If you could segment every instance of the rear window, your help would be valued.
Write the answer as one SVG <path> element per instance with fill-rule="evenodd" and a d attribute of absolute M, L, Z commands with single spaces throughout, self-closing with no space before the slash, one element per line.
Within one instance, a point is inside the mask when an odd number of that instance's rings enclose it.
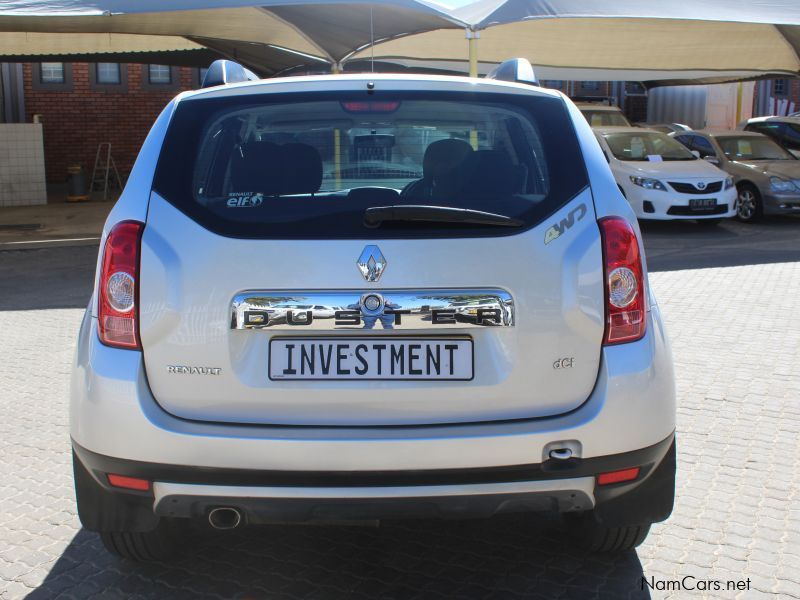
<path fill-rule="evenodd" d="M 476 236 L 512 234 L 533 226 L 562 206 L 587 185 L 587 176 L 570 117 L 563 102 L 557 98 L 474 93 L 325 93 L 248 95 L 234 98 L 189 99 L 178 104 L 161 153 L 154 182 L 155 191 L 207 229 L 226 236 L 252 238 L 359 238 Z M 367 208 L 408 205 L 488 212 L 515 220 L 515 227 L 427 218 L 426 214 L 383 221 L 377 228 L 364 223 Z"/>
<path fill-rule="evenodd" d="M 615 127 L 619 126 L 624 127 L 630 127 L 631 125 L 627 119 L 621 112 L 613 110 L 603 110 L 581 109 L 581 112 L 589 123 L 591 127 Z"/>

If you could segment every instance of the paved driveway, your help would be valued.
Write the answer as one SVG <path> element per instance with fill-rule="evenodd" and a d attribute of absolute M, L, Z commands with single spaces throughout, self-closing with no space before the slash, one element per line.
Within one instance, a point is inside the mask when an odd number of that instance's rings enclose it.
<path fill-rule="evenodd" d="M 74 339 L 91 284 L 95 247 L 0 252 L 0 530 L 0 598 L 205 598 L 595 598 L 646 597 L 800 598 L 800 318 L 800 221 L 788 220 L 748 228 L 732 223 L 711 231 L 692 224 L 645 226 L 653 282 L 673 344 L 679 391 L 679 472 L 676 511 L 667 523 L 656 525 L 640 550 L 615 558 L 585 555 L 564 543 L 561 522 L 550 516 L 511 516 L 475 523 L 418 522 L 386 525 L 378 529 L 342 527 L 258 527 L 235 533 L 197 532 L 187 543 L 188 556 L 177 563 L 137 566 L 106 556 L 95 536 L 80 529 L 74 509 L 67 428 L 67 387 Z M 679 583 L 700 588 L 707 579 L 710 591 L 675 591 Z M 726 590 L 728 580 L 741 589 Z"/>

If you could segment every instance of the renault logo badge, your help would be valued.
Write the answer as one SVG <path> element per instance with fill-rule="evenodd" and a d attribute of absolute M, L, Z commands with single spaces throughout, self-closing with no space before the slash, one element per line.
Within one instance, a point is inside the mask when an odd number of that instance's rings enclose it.
<path fill-rule="evenodd" d="M 380 278 L 387 265 L 387 262 L 377 245 L 367 245 L 364 249 L 357 262 L 358 267 L 361 273 L 367 282 L 377 282 Z"/>

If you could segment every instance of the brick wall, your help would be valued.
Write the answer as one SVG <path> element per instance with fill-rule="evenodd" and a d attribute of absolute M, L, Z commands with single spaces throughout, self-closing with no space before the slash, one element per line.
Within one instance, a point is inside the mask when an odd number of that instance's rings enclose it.
<path fill-rule="evenodd" d="M 784 116 L 791 113 L 800 111 L 800 79 L 769 80 L 757 82 L 755 86 L 753 114 L 757 116 L 779 115 Z"/>
<path fill-rule="evenodd" d="M 138 64 L 122 64 L 120 69 L 127 70 L 127 84 L 115 90 L 98 89 L 90 83 L 90 69 L 94 66 L 87 63 L 71 63 L 71 87 L 62 90 L 40 89 L 34 83 L 36 65 L 28 63 L 24 65 L 25 105 L 27 120 L 31 121 L 36 114 L 42 116 L 47 183 L 65 182 L 68 164 L 81 163 L 90 178 L 98 143 L 111 142 L 113 158 L 123 178 L 129 173 L 141 145 L 153 122 L 168 101 L 180 91 L 196 87 L 196 70 L 189 68 L 177 68 L 174 85 L 160 88 L 143 84 L 143 76 L 147 71 Z"/>

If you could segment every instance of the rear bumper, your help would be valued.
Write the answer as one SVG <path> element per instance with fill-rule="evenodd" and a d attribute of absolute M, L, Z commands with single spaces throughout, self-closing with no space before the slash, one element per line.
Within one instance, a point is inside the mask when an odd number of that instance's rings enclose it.
<path fill-rule="evenodd" d="M 659 466 L 665 463 L 675 438 L 671 435 L 653 446 L 624 454 L 587 459 L 549 460 L 544 463 L 495 468 L 394 472 L 298 472 L 231 469 L 199 469 L 195 467 L 138 462 L 99 455 L 73 443 L 74 454 L 104 494 L 123 494 L 128 502 L 140 503 L 144 513 L 151 511 L 159 517 L 205 518 L 212 509 L 219 507 L 237 508 L 248 523 L 358 521 L 397 518 L 465 518 L 486 517 L 505 512 L 536 511 L 574 512 L 596 509 L 602 513 L 606 504 L 614 504 L 622 496 L 660 484 Z M 132 492 L 108 486 L 108 472 L 152 481 L 152 491 Z M 640 467 L 639 477 L 630 482 L 601 486 L 596 484 L 596 474 L 629 468 Z M 667 518 L 672 505 L 672 496 L 667 485 L 666 491 L 647 507 L 646 521 Z M 86 527 L 93 528 L 94 515 L 81 513 Z M 674 464 L 665 470 L 667 479 L 674 474 Z M 623 518 L 634 517 L 628 509 Z"/>
<path fill-rule="evenodd" d="M 604 348 L 597 382 L 591 395 L 578 409 L 555 417 L 515 421 L 412 427 L 293 427 L 238 425 L 188 421 L 174 417 L 160 408 L 150 393 L 140 352 L 105 347 L 97 341 L 96 319 L 87 316 L 82 324 L 71 386 L 70 428 L 72 438 L 77 445 L 100 455 L 139 462 L 191 466 L 200 469 L 238 469 L 299 472 L 415 471 L 449 469 L 476 469 L 545 463 L 553 446 L 571 446 L 574 455 L 583 459 L 626 453 L 651 446 L 670 436 L 675 429 L 675 396 L 672 360 L 655 303 L 649 314 L 647 333 L 641 341 Z"/>

